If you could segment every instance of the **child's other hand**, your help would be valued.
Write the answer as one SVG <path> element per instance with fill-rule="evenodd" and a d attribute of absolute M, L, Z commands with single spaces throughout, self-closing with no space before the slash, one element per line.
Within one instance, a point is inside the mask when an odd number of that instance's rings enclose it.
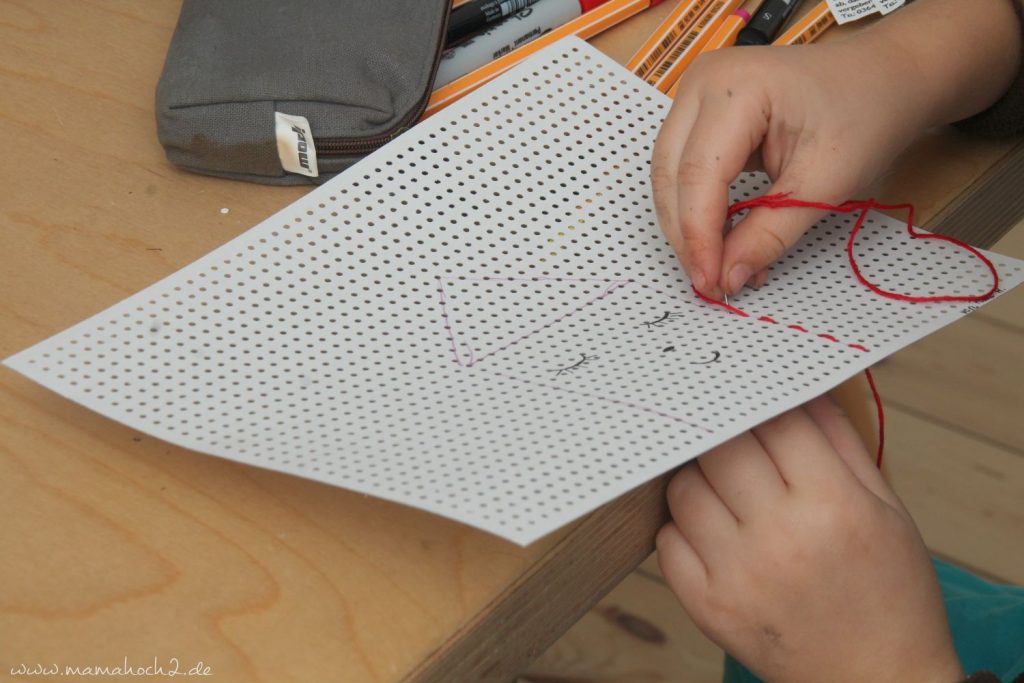
<path fill-rule="evenodd" d="M 963 673 L 953 648 L 937 579 L 914 523 L 875 466 L 850 421 L 828 397 L 822 397 L 736 438 L 685 466 L 670 482 L 668 496 L 673 519 L 657 536 L 660 567 L 670 586 L 702 632 L 764 679 L 787 683 L 889 681 L 956 683 Z"/>
<path fill-rule="evenodd" d="M 770 192 L 789 192 L 800 199 L 829 203 L 841 202 L 866 187 L 923 128 L 960 119 L 987 107 L 1005 91 L 1016 72 L 1020 51 L 1019 25 L 1009 0 L 926 0 L 904 8 L 848 38 L 809 46 L 725 48 L 701 57 L 682 77 L 678 93 L 653 150 L 651 178 L 660 225 L 697 289 L 714 297 L 738 291 L 746 282 L 760 286 L 768 274 L 764 270 L 798 239 L 821 214 L 813 210 L 756 208 L 723 239 L 729 185 L 742 170 L 765 169 L 774 184 Z"/>

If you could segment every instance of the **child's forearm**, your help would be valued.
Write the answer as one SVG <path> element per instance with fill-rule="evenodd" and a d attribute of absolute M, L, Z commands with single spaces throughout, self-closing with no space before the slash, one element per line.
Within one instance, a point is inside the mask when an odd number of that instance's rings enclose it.
<path fill-rule="evenodd" d="M 1020 65 L 1021 53 L 1021 26 L 1013 6 L 1015 0 L 919 0 L 851 37 L 846 43 L 862 59 L 885 61 L 884 71 L 892 74 L 888 95 L 900 100 L 900 106 L 923 127 L 949 123 L 968 117 L 989 107 L 1009 88 Z"/>

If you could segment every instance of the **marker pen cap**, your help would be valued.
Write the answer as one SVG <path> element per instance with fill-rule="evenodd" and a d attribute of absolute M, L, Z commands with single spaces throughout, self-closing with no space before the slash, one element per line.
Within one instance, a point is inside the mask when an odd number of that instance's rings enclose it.
<path fill-rule="evenodd" d="M 739 33 L 735 44 L 739 46 L 748 45 L 766 45 L 771 43 L 779 33 L 782 27 L 799 3 L 799 0 L 765 0 L 757 9 L 748 24 Z"/>

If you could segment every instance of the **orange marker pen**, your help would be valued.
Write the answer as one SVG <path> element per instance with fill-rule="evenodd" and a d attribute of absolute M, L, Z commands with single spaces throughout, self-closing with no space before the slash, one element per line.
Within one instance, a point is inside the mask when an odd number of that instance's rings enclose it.
<path fill-rule="evenodd" d="M 684 0 L 671 12 L 626 64 L 626 68 L 638 76 L 643 77 L 660 62 L 671 47 L 691 26 L 713 0 Z"/>
<path fill-rule="evenodd" d="M 727 18 L 711 38 L 701 51 L 701 54 L 726 47 L 730 47 L 735 44 L 739 31 L 749 22 L 751 15 L 745 9 L 740 8 Z M 668 96 L 674 98 L 678 88 L 679 79 L 666 91 Z"/>
<path fill-rule="evenodd" d="M 805 44 L 812 42 L 836 22 L 827 3 L 823 0 L 780 36 L 772 44 L 776 46 Z"/>
<path fill-rule="evenodd" d="M 707 43 L 701 51 L 701 54 L 726 47 L 734 45 L 741 29 L 750 21 L 751 15 L 745 10 L 740 8 L 727 18 Z"/>
<path fill-rule="evenodd" d="M 667 54 L 664 61 L 644 79 L 663 92 L 668 91 L 675 83 L 682 73 L 698 55 L 727 17 L 740 6 L 744 0 L 715 0 L 698 19 L 694 25 Z"/>

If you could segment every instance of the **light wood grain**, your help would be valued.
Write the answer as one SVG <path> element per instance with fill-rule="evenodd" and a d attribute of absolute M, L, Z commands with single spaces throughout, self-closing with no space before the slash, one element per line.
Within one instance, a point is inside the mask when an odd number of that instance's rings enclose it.
<path fill-rule="evenodd" d="M 1017 290 L 1007 295 L 999 298 L 976 313 L 978 317 L 1002 324 L 1012 329 L 1018 330 L 1024 333 L 1024 295 Z M 995 252 L 1016 258 L 1024 259 L 1024 223 L 1019 223 L 1016 227 L 992 247 Z"/>
<path fill-rule="evenodd" d="M 929 548 L 956 563 L 1008 582 L 1024 585 L 1024 544 L 1020 543 L 1024 520 L 1024 456 L 975 438 L 926 415 L 890 408 L 889 415 L 892 435 L 889 464 L 891 482 L 914 518 Z"/>
<path fill-rule="evenodd" d="M 904 408 L 912 406 L 966 432 L 981 436 L 1019 453 L 1024 453 L 1024 439 L 1019 412 L 1001 410 L 1002 406 L 1021 406 L 1024 402 L 1024 364 L 1020 363 L 1021 339 L 1015 335 L 998 335 L 1001 323 L 987 318 L 973 315 L 918 342 L 912 347 L 895 354 L 880 365 L 875 373 L 879 387 L 889 404 Z M 984 434 L 977 426 L 983 424 Z"/>
<path fill-rule="evenodd" d="M 723 652 L 703 636 L 686 614 L 655 568 L 654 574 L 647 570 L 645 565 L 630 575 L 534 663 L 529 672 L 521 676 L 518 683 L 702 683 L 718 683 L 721 679 Z"/>
<path fill-rule="evenodd" d="M 989 247 L 1000 239 L 1007 231 L 1024 218 L 1024 193 L 1020 193 L 1020 178 L 1024 176 L 1024 142 L 1018 140 L 1002 157 L 952 201 L 933 216 L 931 228 L 960 239 L 966 239 L 977 246 Z"/>
<path fill-rule="evenodd" d="M 654 531 L 664 518 L 659 481 L 642 488 L 525 550 L 431 515 L 356 494 L 174 448 L 99 417 L 3 369 L 0 376 L 0 673 L 19 663 L 111 664 L 178 657 L 182 663 L 204 660 L 220 681 L 507 681 L 649 552 Z M 0 167 L 0 355 L 7 356 L 99 311 L 184 266 L 300 196 L 309 188 L 272 188 L 187 174 L 168 165 L 156 141 L 152 96 L 178 10 L 175 0 L 54 0 L 47 2 L 5 0 L 0 5 L 0 132 L 5 161 Z M 903 198 L 942 205 L 990 166 L 994 151 L 957 142 L 966 171 L 934 180 L 921 195 Z M 623 61 L 673 3 L 668 2 L 597 39 L 600 47 Z M 921 172 L 937 173 L 946 143 L 937 138 L 920 164 Z"/>

